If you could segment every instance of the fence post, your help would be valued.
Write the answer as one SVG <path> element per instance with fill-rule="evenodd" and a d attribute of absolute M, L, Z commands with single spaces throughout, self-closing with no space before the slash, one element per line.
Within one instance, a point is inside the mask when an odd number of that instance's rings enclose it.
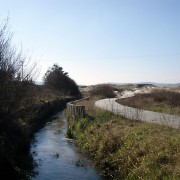
<path fill-rule="evenodd" d="M 67 103 L 67 110 L 68 116 L 72 117 L 74 120 L 78 120 L 78 119 L 86 117 L 85 116 L 85 106 L 76 105 L 75 103 L 86 99 L 89 99 L 89 97 L 86 97 L 86 98 L 75 101 L 74 101 Z"/>

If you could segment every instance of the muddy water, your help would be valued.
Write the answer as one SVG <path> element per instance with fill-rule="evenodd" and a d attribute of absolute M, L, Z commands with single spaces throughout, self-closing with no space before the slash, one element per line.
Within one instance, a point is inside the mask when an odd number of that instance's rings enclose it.
<path fill-rule="evenodd" d="M 71 180 L 69 179 L 76 180 L 82 179 L 89 180 L 99 180 L 104 178 L 99 175 L 95 169 L 90 161 L 77 149 L 72 141 L 65 138 L 65 134 L 67 129 L 67 121 L 62 112 L 52 117 L 45 127 L 35 134 L 34 141 L 31 145 L 31 152 L 35 161 L 36 161 L 38 165 L 35 170 L 38 172 L 37 176 L 33 177 L 32 180 L 36 179 L 39 180 Z"/>

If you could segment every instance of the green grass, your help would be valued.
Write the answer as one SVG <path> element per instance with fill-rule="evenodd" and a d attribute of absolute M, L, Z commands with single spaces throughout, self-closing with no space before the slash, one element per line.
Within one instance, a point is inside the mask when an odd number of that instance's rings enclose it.
<path fill-rule="evenodd" d="M 73 136 L 77 145 L 92 157 L 97 166 L 104 175 L 112 179 L 180 179 L 180 134 L 179 130 L 168 127 L 155 124 L 150 124 L 139 121 L 133 121 L 125 119 L 120 116 L 114 115 L 110 113 L 101 111 L 94 109 L 96 115 L 89 118 L 84 118 L 77 121 L 71 121 L 69 118 L 69 123 L 72 129 Z M 87 106 L 88 112 L 92 113 L 93 109 Z"/>

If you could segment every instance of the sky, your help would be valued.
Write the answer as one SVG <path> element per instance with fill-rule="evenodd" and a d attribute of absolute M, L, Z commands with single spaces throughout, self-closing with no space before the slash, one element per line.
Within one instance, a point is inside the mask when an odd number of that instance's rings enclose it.
<path fill-rule="evenodd" d="M 73 79 L 79 84 L 84 85 L 113 82 L 120 83 L 153 82 L 166 83 L 180 83 L 180 0 L 29 0 L 0 0 L 0 20 L 9 17 L 9 22 L 11 30 L 14 34 L 13 41 L 18 47 L 22 44 L 23 49 L 27 51 L 31 56 L 32 60 L 37 62 L 40 72 L 37 81 L 42 81 L 42 78 L 47 69 L 55 63 L 62 67 L 69 75 Z"/>

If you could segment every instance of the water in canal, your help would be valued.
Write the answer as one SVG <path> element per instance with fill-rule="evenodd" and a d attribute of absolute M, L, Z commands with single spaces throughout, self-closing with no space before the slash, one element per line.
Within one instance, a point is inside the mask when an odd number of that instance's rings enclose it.
<path fill-rule="evenodd" d="M 76 180 L 96 180 L 103 179 L 97 172 L 90 161 L 80 152 L 78 150 L 75 146 L 73 142 L 65 138 L 65 134 L 67 129 L 67 121 L 62 112 L 52 117 L 47 125 L 35 134 L 34 141 L 31 145 L 31 152 L 35 161 L 36 161 L 38 165 L 35 170 L 38 172 L 37 176 L 33 177 L 32 180 L 71 180 L 69 179 Z"/>

